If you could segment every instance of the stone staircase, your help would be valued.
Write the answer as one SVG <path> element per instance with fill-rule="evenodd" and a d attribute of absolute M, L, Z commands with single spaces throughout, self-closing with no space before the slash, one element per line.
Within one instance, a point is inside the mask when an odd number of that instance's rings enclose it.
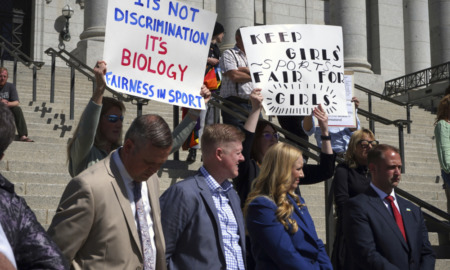
<path fill-rule="evenodd" d="M 17 88 L 27 123 L 30 137 L 36 142 L 28 143 L 14 141 L 7 150 L 3 159 L 0 163 L 0 172 L 16 185 L 16 192 L 24 197 L 44 227 L 48 227 L 53 217 L 61 195 L 66 185 L 71 178 L 67 170 L 66 144 L 77 124 L 81 114 L 92 93 L 92 83 L 76 71 L 75 96 L 75 120 L 69 120 L 69 107 L 70 73 L 68 68 L 58 67 L 56 71 L 55 92 L 55 103 L 50 103 L 50 66 L 45 66 L 37 73 L 37 101 L 32 103 L 32 71 L 19 65 L 17 77 Z M 446 199 L 442 187 L 442 181 L 439 177 L 440 173 L 433 135 L 434 116 L 418 108 L 413 108 L 411 112 L 413 122 L 411 134 L 405 134 L 405 148 L 406 172 L 399 187 L 445 211 Z M 180 151 L 180 161 L 175 161 L 172 155 L 158 173 L 161 180 L 161 193 L 173 183 L 195 173 L 201 165 L 199 155 L 197 161 L 191 164 L 184 162 L 188 152 Z M 324 183 L 307 186 L 300 186 L 314 220 L 320 238 L 325 239 Z M 373 106 L 375 113 L 390 119 L 405 119 L 405 110 L 376 100 Z M 173 108 L 169 105 L 151 101 L 143 109 L 143 113 L 157 113 L 163 116 L 173 129 Z M 383 143 L 398 145 L 397 128 L 376 124 L 376 138 Z M 126 102 L 126 112 L 124 122 L 125 131 L 136 116 L 136 106 Z M 439 259 L 436 269 L 450 269 L 449 259 Z M 361 93 L 361 108 L 367 109 L 367 98 Z M 438 245 L 436 233 L 429 233 L 433 245 Z M 12 82 L 12 63 L 4 62 L 10 72 L 9 81 Z M 367 119 L 361 118 L 362 126 L 369 127 Z"/>

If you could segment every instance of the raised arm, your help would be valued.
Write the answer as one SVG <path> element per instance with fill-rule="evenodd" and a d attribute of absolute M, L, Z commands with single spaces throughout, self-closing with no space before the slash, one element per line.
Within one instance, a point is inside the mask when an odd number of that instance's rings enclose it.
<path fill-rule="evenodd" d="M 97 61 L 97 63 L 95 67 L 94 68 L 95 77 L 96 81 L 96 87 L 91 99 L 98 105 L 101 105 L 102 103 L 104 92 L 106 88 L 106 81 L 105 76 L 107 69 L 106 62 L 104 61 Z"/>
<path fill-rule="evenodd" d="M 70 148 L 69 157 L 70 164 L 69 167 L 69 172 L 72 177 L 76 176 L 80 172 L 86 167 L 81 168 L 83 162 L 93 147 L 98 124 L 99 124 L 102 106 L 103 97 L 106 86 L 105 74 L 107 70 L 107 66 L 105 61 L 97 61 L 94 71 L 96 80 L 96 88 L 91 98 L 83 112 L 80 120 Z"/>
<path fill-rule="evenodd" d="M 181 146 L 182 146 L 184 142 L 191 133 L 197 123 L 198 118 L 201 110 L 190 108 L 186 116 L 179 124 L 174 130 L 172 134 L 173 138 L 173 144 L 172 148 L 171 153 L 178 151 Z M 211 97 L 211 93 L 209 89 L 203 84 L 201 88 L 200 94 L 204 99 L 206 105 L 209 101 Z"/>
<path fill-rule="evenodd" d="M 328 117 L 326 112 L 323 108 L 321 104 L 319 104 L 319 106 L 314 109 L 313 113 L 314 115 L 318 120 L 321 131 L 322 136 L 329 136 L 328 125 Z M 329 154 L 333 154 L 333 151 L 331 145 L 331 140 L 323 140 L 322 138 L 322 145 L 321 149 L 322 153 Z"/>
<path fill-rule="evenodd" d="M 254 133 L 258 122 L 260 113 L 261 113 L 263 97 L 261 93 L 261 89 L 257 88 L 251 92 L 251 93 L 249 97 L 252 107 L 252 109 L 244 125 L 244 128 L 248 131 Z"/>

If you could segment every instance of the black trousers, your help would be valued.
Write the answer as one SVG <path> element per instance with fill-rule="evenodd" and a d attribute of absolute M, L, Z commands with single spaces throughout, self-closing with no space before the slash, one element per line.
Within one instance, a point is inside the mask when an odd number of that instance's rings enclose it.
<path fill-rule="evenodd" d="M 22 109 L 21 110 L 20 106 L 16 106 L 14 107 L 10 107 L 10 109 L 14 116 L 16 127 L 19 137 L 19 138 L 23 136 L 28 136 L 27 126 L 25 121 Z"/>

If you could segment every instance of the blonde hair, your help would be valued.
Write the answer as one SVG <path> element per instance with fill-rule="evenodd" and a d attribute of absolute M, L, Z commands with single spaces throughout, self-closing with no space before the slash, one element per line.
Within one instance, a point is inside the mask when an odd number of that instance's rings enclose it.
<path fill-rule="evenodd" d="M 294 210 L 294 206 L 289 201 L 287 194 L 293 197 L 299 207 L 302 206 L 298 196 L 291 190 L 292 182 L 292 169 L 296 161 L 302 157 L 302 152 L 297 148 L 288 144 L 280 142 L 269 148 L 263 159 L 259 176 L 253 181 L 252 190 L 248 196 L 244 210 L 246 216 L 249 204 L 256 198 L 262 196 L 270 198 L 277 205 L 276 216 L 277 218 L 288 232 L 292 234 L 296 233 L 298 230 L 298 223 L 291 217 Z"/>
<path fill-rule="evenodd" d="M 375 136 L 371 130 L 364 128 L 363 127 L 362 129 L 355 131 L 351 137 L 347 151 L 346 151 L 344 159 L 345 159 L 345 163 L 351 168 L 355 168 L 359 165 L 356 159 L 355 150 L 356 152 L 357 145 L 364 135 L 365 135 L 369 136 L 373 141 L 375 138 Z"/>
<path fill-rule="evenodd" d="M 219 146 L 225 143 L 234 142 L 239 141 L 237 142 L 242 142 L 245 138 L 244 133 L 238 128 L 234 126 L 226 124 L 213 124 L 205 127 L 201 138 L 202 156 L 208 156 L 209 154 L 214 153 L 215 149 Z"/>
<path fill-rule="evenodd" d="M 441 120 L 449 121 L 450 101 L 450 94 L 448 94 L 441 99 L 437 109 L 435 125 Z"/>

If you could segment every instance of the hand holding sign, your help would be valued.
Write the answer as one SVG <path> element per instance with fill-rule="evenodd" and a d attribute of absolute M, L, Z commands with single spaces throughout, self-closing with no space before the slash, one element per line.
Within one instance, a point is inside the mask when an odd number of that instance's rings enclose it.
<path fill-rule="evenodd" d="M 317 118 L 323 136 L 328 136 L 328 115 L 320 103 L 313 111 L 313 115 Z"/>

